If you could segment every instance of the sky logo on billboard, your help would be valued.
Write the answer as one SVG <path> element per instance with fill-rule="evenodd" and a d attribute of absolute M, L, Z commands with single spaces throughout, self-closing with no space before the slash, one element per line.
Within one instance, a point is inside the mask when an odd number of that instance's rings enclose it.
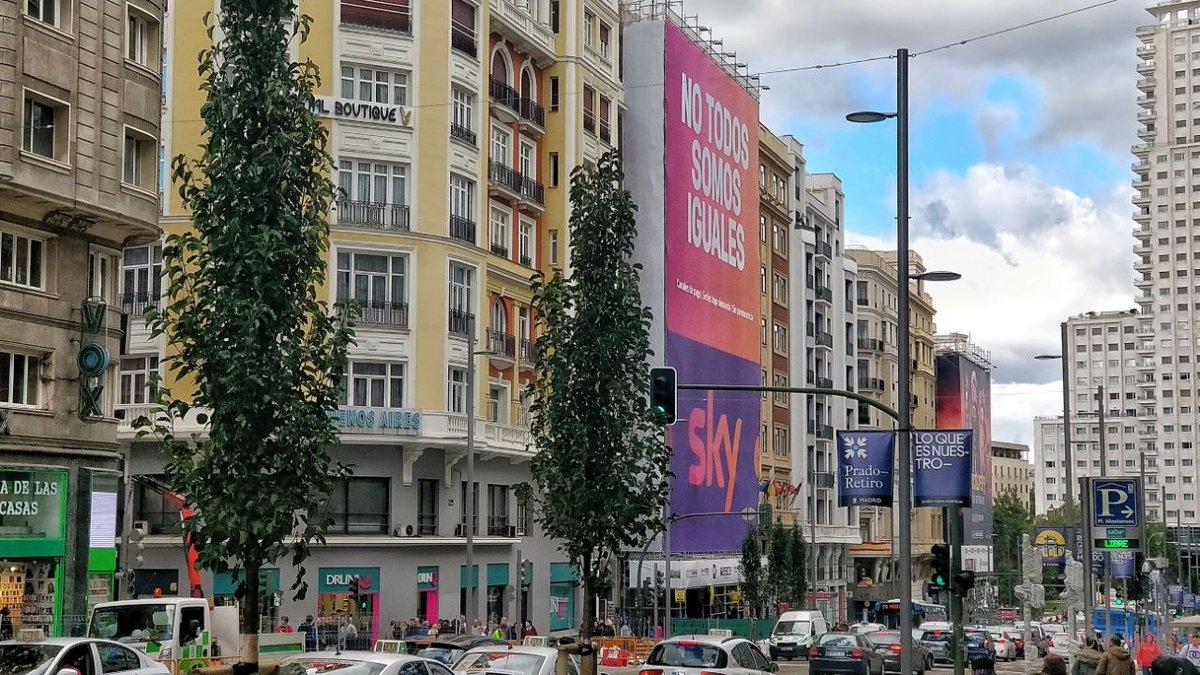
<path fill-rule="evenodd" d="M 728 415 L 723 414 L 715 420 L 714 408 L 715 392 L 707 392 L 707 409 L 693 408 L 688 419 L 689 446 L 696 459 L 688 471 L 688 483 L 693 486 L 711 487 L 715 484 L 726 491 L 724 509 L 727 513 L 731 509 L 737 480 L 738 458 L 743 420 L 739 418 L 734 422 L 731 438 Z"/>

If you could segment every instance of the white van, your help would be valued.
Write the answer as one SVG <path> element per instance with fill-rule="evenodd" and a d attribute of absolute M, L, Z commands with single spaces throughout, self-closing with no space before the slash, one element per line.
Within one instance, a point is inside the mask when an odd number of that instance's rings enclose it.
<path fill-rule="evenodd" d="M 769 639 L 770 656 L 772 660 L 783 658 L 793 659 L 799 656 L 807 657 L 808 651 L 828 630 L 825 618 L 819 611 L 789 611 L 781 614 Z"/>

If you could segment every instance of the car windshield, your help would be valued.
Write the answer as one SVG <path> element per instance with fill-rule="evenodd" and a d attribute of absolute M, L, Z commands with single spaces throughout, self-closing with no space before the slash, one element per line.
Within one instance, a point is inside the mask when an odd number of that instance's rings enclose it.
<path fill-rule="evenodd" d="M 811 625 L 810 621 L 800 620 L 786 621 L 782 620 L 777 623 L 774 633 L 778 635 L 807 635 L 811 634 Z"/>
<path fill-rule="evenodd" d="M 967 633 L 966 638 L 968 644 L 976 646 L 982 646 L 986 640 L 986 635 L 982 633 Z"/>
<path fill-rule="evenodd" d="M 654 648 L 647 660 L 647 664 L 651 665 L 673 667 L 708 668 L 725 668 L 727 659 L 724 652 L 715 645 L 681 641 L 661 643 Z"/>
<path fill-rule="evenodd" d="M 900 642 L 899 633 L 893 632 L 877 632 L 869 635 L 869 639 L 876 645 L 885 645 L 896 644 Z"/>
<path fill-rule="evenodd" d="M 107 639 L 127 643 L 173 640 L 173 631 L 175 606 L 165 604 L 147 604 L 125 605 L 96 608 L 93 612 L 89 630 L 89 637 Z"/>
<path fill-rule="evenodd" d="M 825 634 L 820 641 L 821 646 L 834 647 L 857 647 L 858 645 L 855 636 L 842 634 Z"/>
<path fill-rule="evenodd" d="M 315 675 L 323 673 L 337 673 L 337 675 L 379 675 L 384 669 L 386 665 L 350 659 L 302 657 L 287 660 L 287 663 L 297 664 L 303 667 L 309 675 Z"/>
<path fill-rule="evenodd" d="M 446 647 L 430 647 L 417 651 L 416 655 L 421 657 L 433 659 L 445 664 L 452 664 L 465 650 Z"/>
<path fill-rule="evenodd" d="M 491 651 L 479 653 L 467 653 L 454 669 L 461 672 L 476 671 L 501 670 L 515 672 L 525 675 L 537 675 L 541 670 L 545 659 L 538 655 L 506 651 Z"/>
<path fill-rule="evenodd" d="M 62 648 L 54 645 L 9 643 L 11 644 L 0 644 L 0 675 L 37 675 L 43 672 Z"/>

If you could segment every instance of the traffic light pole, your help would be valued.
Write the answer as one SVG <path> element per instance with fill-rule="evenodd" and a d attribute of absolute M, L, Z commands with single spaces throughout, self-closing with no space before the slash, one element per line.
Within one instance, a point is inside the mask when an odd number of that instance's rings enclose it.
<path fill-rule="evenodd" d="M 962 570 L 962 558 L 961 549 L 963 537 L 962 507 L 946 507 L 949 535 L 948 541 L 951 557 L 950 615 L 952 624 L 953 666 L 955 675 L 964 675 L 966 666 L 963 624 L 964 620 L 963 598 L 954 587 L 954 581 Z"/>

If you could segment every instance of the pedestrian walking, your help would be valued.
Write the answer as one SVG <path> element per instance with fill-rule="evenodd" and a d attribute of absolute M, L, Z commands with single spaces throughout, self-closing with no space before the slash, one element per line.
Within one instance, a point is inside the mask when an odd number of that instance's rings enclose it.
<path fill-rule="evenodd" d="M 1048 654 L 1043 661 L 1041 675 L 1066 675 L 1067 671 L 1066 663 L 1062 657 L 1056 654 Z"/>
<path fill-rule="evenodd" d="M 1135 675 L 1135 667 L 1128 651 L 1121 645 L 1122 641 L 1120 635 L 1114 635 L 1110 640 L 1110 644 L 1101 658 L 1096 670 L 1096 675 Z"/>
<path fill-rule="evenodd" d="M 1099 647 L 1099 643 L 1095 637 L 1088 637 L 1082 649 L 1080 649 L 1076 656 L 1075 662 L 1072 668 L 1071 675 L 1095 675 L 1098 666 L 1102 655 Z"/>
<path fill-rule="evenodd" d="M 313 650 L 317 649 L 317 630 L 314 621 L 313 615 L 307 615 L 302 623 L 299 627 L 301 632 L 305 635 L 305 650 Z"/>
<path fill-rule="evenodd" d="M 342 615 L 337 631 L 337 640 L 338 650 L 342 651 L 355 646 L 358 638 L 358 633 L 357 629 L 347 616 Z"/>
<path fill-rule="evenodd" d="M 534 636 L 538 635 L 537 631 L 532 622 L 527 620 L 524 625 L 524 637 Z"/>
<path fill-rule="evenodd" d="M 290 624 L 290 620 L 288 616 L 282 616 L 279 625 L 276 630 L 277 633 L 294 633 L 294 627 Z"/>
<path fill-rule="evenodd" d="M 1175 656 L 1179 653 L 1180 646 L 1177 634 L 1173 632 L 1168 634 L 1166 644 L 1165 655 L 1170 656 Z"/>
<path fill-rule="evenodd" d="M 1178 656 L 1185 659 L 1195 666 L 1200 668 L 1200 632 L 1193 632 L 1189 637 L 1189 642 L 1180 649 Z"/>
<path fill-rule="evenodd" d="M 1151 675 L 1150 671 L 1154 660 L 1160 656 L 1162 652 L 1157 643 L 1154 635 L 1149 633 L 1144 636 L 1143 640 L 1139 645 L 1136 654 L 1136 658 L 1137 664 L 1141 670 L 1143 675 Z"/>

